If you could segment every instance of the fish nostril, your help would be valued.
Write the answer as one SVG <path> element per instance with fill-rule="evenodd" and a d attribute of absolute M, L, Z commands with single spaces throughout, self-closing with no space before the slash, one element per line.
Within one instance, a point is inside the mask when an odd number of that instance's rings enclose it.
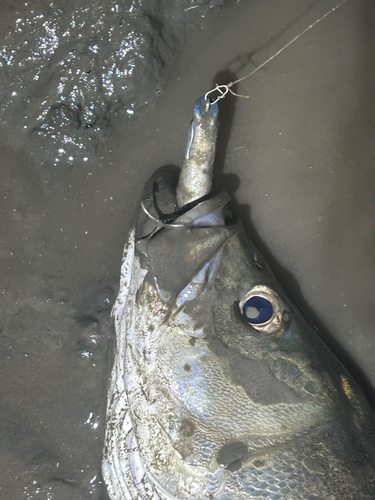
<path fill-rule="evenodd" d="M 240 441 L 236 441 L 225 444 L 218 452 L 217 455 L 217 462 L 225 467 L 229 471 L 233 472 L 241 468 L 243 459 L 247 457 L 248 453 L 248 448 L 246 444 Z"/>
<path fill-rule="evenodd" d="M 262 265 L 260 263 L 261 256 L 260 258 L 259 254 L 255 253 L 253 256 L 253 260 L 256 268 L 260 271 L 262 271 Z"/>

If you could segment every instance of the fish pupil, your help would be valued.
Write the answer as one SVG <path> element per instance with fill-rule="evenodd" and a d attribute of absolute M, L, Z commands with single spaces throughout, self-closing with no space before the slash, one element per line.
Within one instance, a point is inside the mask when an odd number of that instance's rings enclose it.
<path fill-rule="evenodd" d="M 255 307 L 254 307 L 248 306 L 245 311 L 246 317 L 250 320 L 254 320 L 258 318 L 260 313 L 260 311 Z"/>
<path fill-rule="evenodd" d="M 243 316 L 246 321 L 252 324 L 261 324 L 267 322 L 273 315 L 273 307 L 270 301 L 263 297 L 257 296 L 253 296 L 247 300 L 243 308 Z"/>

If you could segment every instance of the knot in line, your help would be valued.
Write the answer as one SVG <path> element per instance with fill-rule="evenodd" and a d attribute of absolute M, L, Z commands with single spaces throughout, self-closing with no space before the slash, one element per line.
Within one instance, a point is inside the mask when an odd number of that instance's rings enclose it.
<path fill-rule="evenodd" d="M 231 88 L 236 82 L 231 82 L 227 84 L 221 84 L 223 85 L 216 84 L 215 88 L 212 89 L 205 94 L 204 99 L 207 100 L 209 94 L 210 94 L 216 91 L 220 94 L 219 95 L 215 100 L 211 102 L 212 105 L 216 103 L 221 99 L 225 97 L 228 93 L 228 92 L 237 97 L 249 98 L 249 96 L 241 95 L 234 92 Z"/>

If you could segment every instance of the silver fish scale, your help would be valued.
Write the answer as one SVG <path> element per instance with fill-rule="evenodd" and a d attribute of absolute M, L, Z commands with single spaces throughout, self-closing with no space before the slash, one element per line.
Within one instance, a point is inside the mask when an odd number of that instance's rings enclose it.
<path fill-rule="evenodd" d="M 323 500 L 334 500 L 342 498 L 340 495 L 340 483 L 333 477 L 324 477 L 324 481 L 319 477 L 319 473 L 312 475 L 300 464 L 296 463 L 295 458 L 288 453 L 280 453 L 274 455 L 269 466 L 263 466 L 258 469 L 254 467 L 250 468 L 243 468 L 242 472 L 236 477 L 232 475 L 228 480 L 228 483 L 223 492 L 223 498 L 237 500 L 254 499 L 252 498 L 275 500 L 283 499 L 294 500 L 300 500 L 306 498 L 307 493 L 311 499 L 314 494 L 319 495 L 323 488 L 326 490 L 336 491 L 333 495 L 325 496 Z M 345 498 L 352 498 L 347 496 L 349 492 L 345 486 Z M 304 457 L 309 457 L 310 452 L 308 450 Z M 235 493 L 242 489 L 246 493 Z M 368 495 L 363 498 L 370 498 Z"/>

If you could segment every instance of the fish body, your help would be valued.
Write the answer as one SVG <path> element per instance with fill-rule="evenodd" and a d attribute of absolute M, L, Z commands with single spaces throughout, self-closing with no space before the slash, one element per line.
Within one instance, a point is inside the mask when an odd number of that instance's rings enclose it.
<path fill-rule="evenodd" d="M 290 500 L 369 500 L 375 498 L 375 421 L 373 413 L 358 386 L 285 295 L 269 267 L 245 233 L 240 222 L 227 209 L 229 198 L 225 193 L 210 195 L 217 124 L 217 108 L 201 97 L 195 108 L 185 162 L 179 178 L 162 171 L 156 173 L 145 186 L 140 216 L 125 248 L 119 293 L 113 312 L 116 334 L 116 351 L 108 398 L 103 474 L 111 500 L 249 500 L 253 499 Z"/>

